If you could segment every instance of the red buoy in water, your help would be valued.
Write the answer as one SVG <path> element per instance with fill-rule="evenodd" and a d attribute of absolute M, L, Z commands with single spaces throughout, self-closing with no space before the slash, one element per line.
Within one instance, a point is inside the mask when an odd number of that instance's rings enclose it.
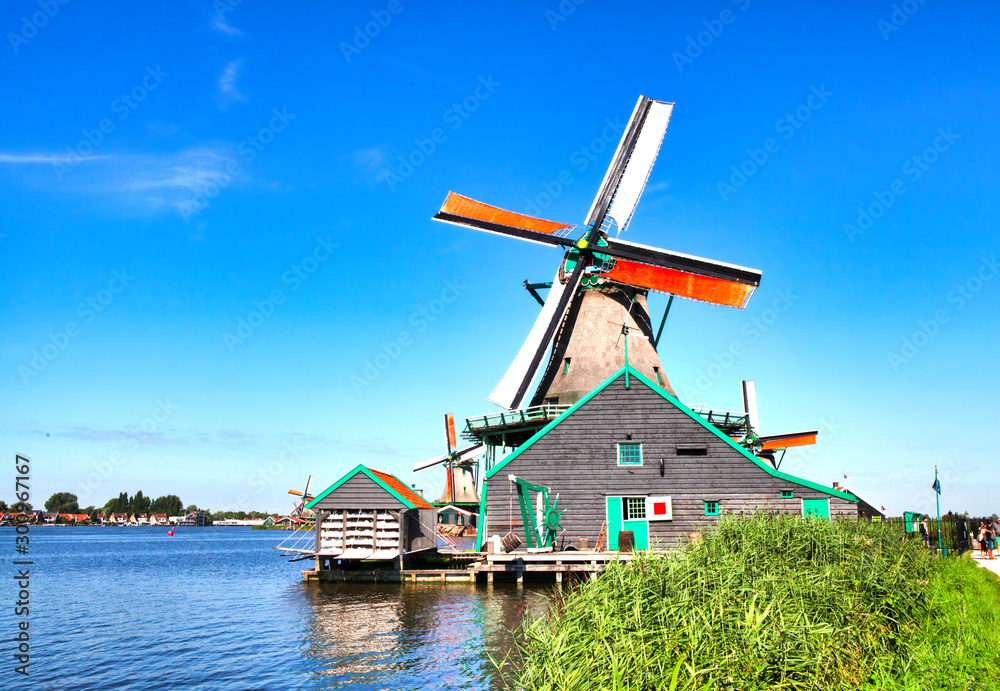
<path fill-rule="evenodd" d="M 169 530 L 167 534 L 169 536 L 173 536 L 174 533 L 173 530 Z"/>

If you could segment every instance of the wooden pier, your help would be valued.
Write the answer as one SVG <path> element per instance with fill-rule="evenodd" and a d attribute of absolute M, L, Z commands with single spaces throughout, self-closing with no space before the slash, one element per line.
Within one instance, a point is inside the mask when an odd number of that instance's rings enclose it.
<path fill-rule="evenodd" d="M 480 553 L 456 553 L 447 568 L 411 569 L 385 568 L 363 569 L 315 569 L 301 571 L 306 582 L 373 582 L 440 583 L 515 582 L 521 586 L 527 577 L 530 581 L 562 583 L 567 577 L 575 579 L 594 578 L 610 561 L 630 559 L 633 554 L 614 552 L 578 551 L 527 553 L 521 552 L 492 554 Z"/>

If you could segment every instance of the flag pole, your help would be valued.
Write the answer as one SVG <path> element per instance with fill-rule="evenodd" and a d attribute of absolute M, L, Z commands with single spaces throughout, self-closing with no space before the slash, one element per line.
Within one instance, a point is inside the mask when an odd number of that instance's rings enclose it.
<path fill-rule="evenodd" d="M 938 469 L 936 464 L 935 467 L 935 482 L 936 494 L 938 531 L 938 545 L 939 553 L 941 553 L 941 525 L 940 502 L 940 486 L 938 476 Z"/>

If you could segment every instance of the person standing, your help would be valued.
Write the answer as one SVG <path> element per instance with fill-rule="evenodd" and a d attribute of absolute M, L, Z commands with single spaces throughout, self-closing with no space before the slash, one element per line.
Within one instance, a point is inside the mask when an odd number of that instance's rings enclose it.
<path fill-rule="evenodd" d="M 924 516 L 920 524 L 919 530 L 923 541 L 926 548 L 930 549 L 930 540 L 928 518 Z"/>
<path fill-rule="evenodd" d="M 989 558 L 994 559 L 994 550 L 996 547 L 997 537 L 1000 532 L 1000 524 L 995 517 L 989 525 L 990 532 L 989 553 Z"/>
<path fill-rule="evenodd" d="M 986 526 L 984 521 L 980 521 L 980 526 L 977 535 L 980 551 L 980 559 L 986 559 L 987 547 L 986 536 Z"/>

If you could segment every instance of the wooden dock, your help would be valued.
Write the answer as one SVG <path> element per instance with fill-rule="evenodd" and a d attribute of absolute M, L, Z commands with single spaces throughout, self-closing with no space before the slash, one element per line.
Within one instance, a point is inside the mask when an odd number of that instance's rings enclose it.
<path fill-rule="evenodd" d="M 614 552 L 578 551 L 528 553 L 520 552 L 496 554 L 480 553 L 463 553 L 455 555 L 448 568 L 418 569 L 315 569 L 301 571 L 306 582 L 391 582 L 414 583 L 472 583 L 483 582 L 491 584 L 497 581 L 524 583 L 526 576 L 533 581 L 563 583 L 565 578 L 594 578 L 611 561 L 630 559 L 633 554 Z"/>

